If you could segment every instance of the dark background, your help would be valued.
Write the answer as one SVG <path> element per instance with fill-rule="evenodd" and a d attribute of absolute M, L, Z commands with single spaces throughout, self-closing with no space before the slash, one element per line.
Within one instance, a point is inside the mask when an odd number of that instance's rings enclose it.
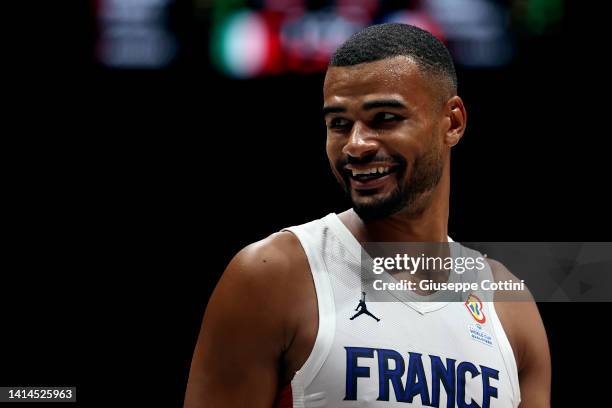
<path fill-rule="evenodd" d="M 2 306 L 4 321 L 0 382 L 4 385 L 77 385 L 80 404 L 115 402 L 125 399 L 181 406 L 192 352 L 207 300 L 226 264 L 240 248 L 286 226 L 306 222 L 347 206 L 329 171 L 324 149 L 325 131 L 320 114 L 323 74 L 290 74 L 243 81 L 230 79 L 212 69 L 198 47 L 206 43 L 206 27 L 194 21 L 188 1 L 173 7 L 172 21 L 183 45 L 173 65 L 159 70 L 119 70 L 102 67 L 95 60 L 96 21 L 91 3 L 68 1 L 50 6 L 37 3 L 18 20 L 9 41 L 15 50 L 8 62 L 17 71 L 6 78 L 14 93 L 10 94 L 5 155 L 6 238 Z M 451 211 L 448 232 L 456 241 L 601 241 L 609 239 L 609 149 L 602 60 L 605 40 L 594 7 L 566 2 L 562 26 L 543 36 L 516 40 L 520 50 L 512 64 L 498 69 L 458 69 L 461 94 L 469 114 L 468 132 L 453 152 Z M 610 366 L 605 332 L 610 304 L 538 304 L 549 336 L 553 365 L 553 407 L 604 405 L 607 390 L 599 388 Z"/>

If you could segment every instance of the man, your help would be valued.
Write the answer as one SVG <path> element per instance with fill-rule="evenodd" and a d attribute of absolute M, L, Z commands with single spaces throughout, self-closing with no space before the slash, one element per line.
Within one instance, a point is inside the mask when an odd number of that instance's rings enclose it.
<path fill-rule="evenodd" d="M 241 250 L 230 263 L 209 302 L 192 362 L 185 403 L 185 407 L 393 407 L 416 406 L 455 407 L 549 407 L 550 361 L 545 331 L 534 302 L 482 302 L 472 295 L 467 302 L 375 302 L 363 296 L 359 274 L 361 244 L 369 242 L 447 242 L 450 180 L 450 149 L 460 141 L 466 127 L 466 109 L 458 94 L 454 66 L 445 46 L 428 32 L 403 24 L 383 24 L 367 28 L 354 35 L 333 54 L 325 79 L 323 111 L 327 127 L 327 152 L 333 173 L 351 198 L 352 209 L 282 231 Z M 496 280 L 511 275 L 500 263 L 489 260 L 490 270 Z M 352 319 L 356 304 L 371 312 Z M 470 337 L 468 327 L 487 339 L 485 344 Z"/>

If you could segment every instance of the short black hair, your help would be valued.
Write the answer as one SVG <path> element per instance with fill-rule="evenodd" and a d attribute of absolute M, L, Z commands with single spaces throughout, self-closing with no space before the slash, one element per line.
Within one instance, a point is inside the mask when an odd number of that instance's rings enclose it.
<path fill-rule="evenodd" d="M 376 61 L 397 56 L 406 56 L 412 59 L 424 72 L 447 80 L 455 95 L 457 91 L 457 77 L 452 58 L 447 48 L 442 42 L 429 32 L 411 25 L 398 23 L 386 23 L 367 27 L 354 34 L 334 52 L 329 63 L 329 67 L 341 67 Z"/>

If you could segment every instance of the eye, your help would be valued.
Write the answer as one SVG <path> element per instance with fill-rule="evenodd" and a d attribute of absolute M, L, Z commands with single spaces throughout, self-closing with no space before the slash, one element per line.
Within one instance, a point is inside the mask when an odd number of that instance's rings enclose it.
<path fill-rule="evenodd" d="M 377 112 L 375 116 L 373 121 L 376 123 L 387 122 L 399 120 L 403 119 L 399 116 L 388 112 Z"/>
<path fill-rule="evenodd" d="M 331 128 L 342 128 L 346 127 L 350 125 L 350 121 L 344 118 L 339 117 L 335 117 L 330 120 L 328 127 Z"/>

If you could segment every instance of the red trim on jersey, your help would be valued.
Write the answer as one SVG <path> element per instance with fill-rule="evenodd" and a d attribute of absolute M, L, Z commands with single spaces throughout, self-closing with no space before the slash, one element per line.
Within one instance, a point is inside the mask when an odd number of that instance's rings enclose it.
<path fill-rule="evenodd" d="M 279 392 L 277 396 L 276 401 L 273 408 L 293 408 L 293 402 L 291 385 L 289 384 L 282 388 Z"/>

